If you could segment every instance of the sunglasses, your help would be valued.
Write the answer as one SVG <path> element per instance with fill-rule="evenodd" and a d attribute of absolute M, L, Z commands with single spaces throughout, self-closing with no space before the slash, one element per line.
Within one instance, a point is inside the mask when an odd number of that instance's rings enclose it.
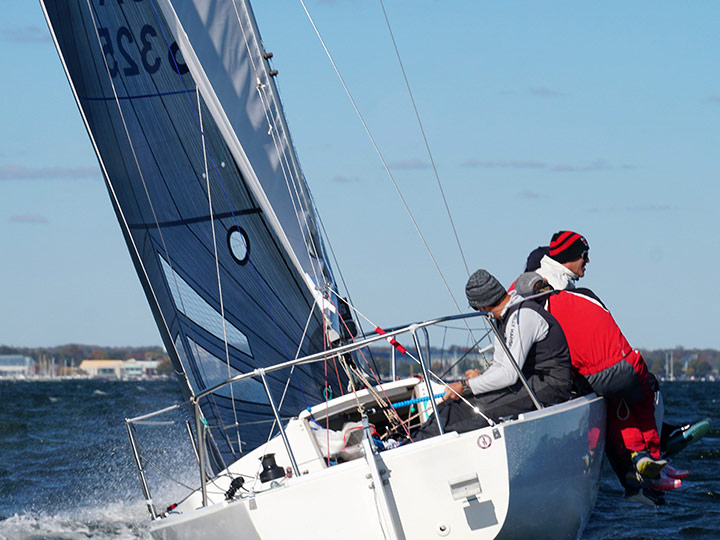
<path fill-rule="evenodd" d="M 581 256 L 582 258 L 585 262 L 589 262 L 589 250 L 584 250 Z"/>

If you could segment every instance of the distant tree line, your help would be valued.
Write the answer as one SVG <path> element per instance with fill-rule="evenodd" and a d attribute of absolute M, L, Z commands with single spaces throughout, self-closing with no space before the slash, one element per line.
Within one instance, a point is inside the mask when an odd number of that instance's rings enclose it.
<path fill-rule="evenodd" d="M 670 376 L 670 366 L 675 377 L 704 377 L 712 374 L 716 375 L 720 374 L 720 351 L 712 349 L 686 349 L 680 346 L 673 349 L 649 350 L 641 350 L 650 370 L 657 375 Z"/>
<path fill-rule="evenodd" d="M 659 377 L 667 377 L 671 374 L 670 365 L 675 378 L 688 377 L 705 377 L 709 375 L 720 376 L 720 351 L 713 349 L 686 349 L 680 346 L 673 349 L 641 350 L 650 371 Z M 465 370 L 478 367 L 478 357 L 465 347 L 453 346 L 443 350 L 432 348 L 430 356 L 433 371 L 438 374 L 449 373 L 449 377 L 459 377 Z M 372 348 L 372 358 L 377 369 L 386 377 L 390 371 L 391 362 L 389 348 Z M 399 377 L 420 373 L 420 368 L 415 362 L 409 361 L 404 355 L 396 354 L 397 368 L 396 373 Z M 411 355 L 417 356 L 411 346 Z M 491 354 L 485 357 L 490 359 Z"/>
<path fill-rule="evenodd" d="M 28 348 L 0 345 L 0 355 L 18 354 L 31 357 L 39 362 L 46 362 L 52 359 L 57 363 L 77 367 L 83 359 L 115 359 L 128 360 L 132 358 L 140 360 L 160 360 L 159 371 L 163 373 L 171 373 L 173 369 L 168 356 L 161 346 L 137 347 L 105 347 L 93 345 L 70 344 L 53 347 L 41 348 Z M 713 349 L 686 349 L 680 346 L 673 349 L 641 350 L 651 372 L 660 376 L 668 376 L 671 363 L 674 377 L 701 377 L 720 374 L 720 351 Z M 470 368 L 477 367 L 477 358 L 468 352 L 467 348 L 452 346 L 445 350 L 431 349 L 432 368 L 436 373 L 441 374 L 457 361 L 454 373 L 461 373 Z M 389 375 L 391 362 L 389 348 L 373 349 L 371 355 L 375 368 L 384 376 Z M 413 362 L 408 362 L 398 353 L 397 376 L 405 376 L 419 372 L 420 368 Z M 415 357 L 415 351 L 411 351 Z"/>
<path fill-rule="evenodd" d="M 172 373 L 171 361 L 161 346 L 137 347 L 106 347 L 93 345 L 73 344 L 52 347 L 31 348 L 0 345 L 0 355 L 9 355 L 16 354 L 30 357 L 39 362 L 44 362 L 53 359 L 57 364 L 66 365 L 77 368 L 82 360 L 92 359 L 99 360 L 105 359 L 122 360 L 128 360 L 133 358 L 139 360 L 156 360 L 161 361 L 157 369 L 162 373 Z"/>

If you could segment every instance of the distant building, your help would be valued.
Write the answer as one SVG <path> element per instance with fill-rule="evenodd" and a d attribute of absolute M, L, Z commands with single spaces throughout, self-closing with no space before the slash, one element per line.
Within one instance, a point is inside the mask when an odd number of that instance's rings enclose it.
<path fill-rule="evenodd" d="M 121 379 L 124 374 L 124 360 L 84 360 L 80 363 L 79 370 L 92 377 L 115 379 Z"/>
<path fill-rule="evenodd" d="M 0 378 L 22 378 L 30 376 L 34 373 L 35 367 L 35 360 L 29 357 L 20 355 L 0 355 Z"/>
<path fill-rule="evenodd" d="M 141 360 L 131 359 L 126 361 L 120 360 L 83 360 L 78 369 L 90 377 L 95 378 L 124 379 L 138 379 L 156 375 L 159 361 L 153 360 Z"/>
<path fill-rule="evenodd" d="M 129 378 L 142 378 L 157 375 L 157 369 L 160 361 L 155 360 L 143 360 L 129 359 L 124 364 L 124 377 Z"/>

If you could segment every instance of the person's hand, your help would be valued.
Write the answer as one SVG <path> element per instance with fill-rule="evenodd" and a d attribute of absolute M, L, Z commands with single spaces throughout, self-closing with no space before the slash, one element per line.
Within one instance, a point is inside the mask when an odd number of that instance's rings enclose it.
<path fill-rule="evenodd" d="M 454 400 L 459 400 L 462 395 L 463 391 L 463 381 L 457 381 L 447 385 L 445 393 L 443 397 L 443 401 Z"/>
<path fill-rule="evenodd" d="M 476 369 L 470 369 L 465 372 L 466 381 L 481 375 L 483 371 Z"/>

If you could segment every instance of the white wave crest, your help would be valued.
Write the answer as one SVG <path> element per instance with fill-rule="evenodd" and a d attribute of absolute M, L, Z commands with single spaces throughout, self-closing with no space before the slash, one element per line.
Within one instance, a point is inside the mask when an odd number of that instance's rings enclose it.
<path fill-rule="evenodd" d="M 82 507 L 72 510 L 66 510 L 51 514 L 40 512 L 22 512 L 0 521 L 0 540 L 39 540 L 43 539 L 62 540 L 87 539 L 110 540 L 151 539 L 148 527 L 149 515 L 143 502 L 126 503 L 114 502 L 104 506 L 90 507 Z"/>

